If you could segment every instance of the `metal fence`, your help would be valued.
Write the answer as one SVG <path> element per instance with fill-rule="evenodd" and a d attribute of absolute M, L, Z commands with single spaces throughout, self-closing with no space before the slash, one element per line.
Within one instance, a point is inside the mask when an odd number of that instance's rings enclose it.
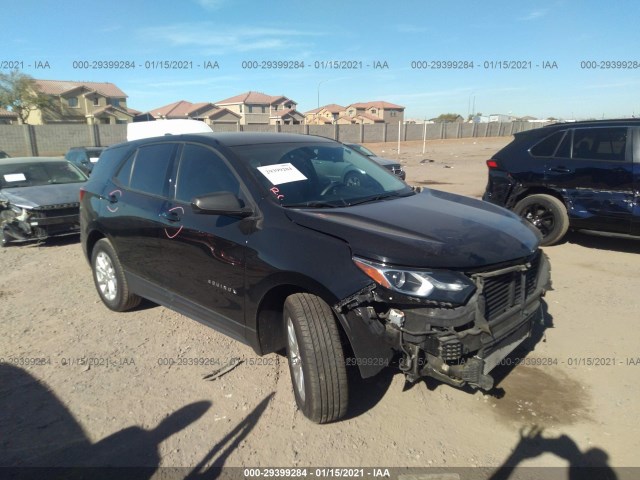
<path fill-rule="evenodd" d="M 216 132 L 244 131 L 249 132 L 275 132 L 317 135 L 348 143 L 364 143 L 446 139 L 455 138 L 490 137 L 510 136 L 521 131 L 539 128 L 540 124 L 525 122 L 510 122 L 506 123 L 448 123 L 424 124 L 326 125 L 256 125 L 216 124 L 211 127 Z M 37 126 L 23 125 L 0 125 L 0 149 L 12 156 L 49 155 L 63 155 L 70 147 L 85 146 L 109 146 L 126 140 L 126 125 L 68 125 L 62 124 Z"/>

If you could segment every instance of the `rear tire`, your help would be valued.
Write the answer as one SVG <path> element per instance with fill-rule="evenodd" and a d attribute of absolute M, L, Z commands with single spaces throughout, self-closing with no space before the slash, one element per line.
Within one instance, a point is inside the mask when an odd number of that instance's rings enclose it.
<path fill-rule="evenodd" d="M 142 301 L 140 297 L 130 292 L 128 286 L 122 267 L 116 253 L 108 239 L 104 238 L 95 243 L 91 257 L 91 265 L 93 273 L 94 283 L 102 301 L 109 309 L 120 312 L 128 310 L 138 305 Z"/>
<path fill-rule="evenodd" d="M 534 194 L 526 197 L 517 203 L 514 208 L 514 212 L 530 222 L 537 227 L 543 237 L 541 245 L 545 246 L 552 245 L 560 241 L 569 229 L 569 220 L 566 208 L 562 201 L 550 195 L 544 194 Z"/>
<path fill-rule="evenodd" d="M 296 403 L 305 416 L 316 423 L 326 423 L 338 420 L 346 414 L 348 403 L 348 385 L 344 355 L 336 320 L 330 307 L 317 296 L 309 294 L 293 294 L 285 300 L 283 316 L 289 366 Z"/>

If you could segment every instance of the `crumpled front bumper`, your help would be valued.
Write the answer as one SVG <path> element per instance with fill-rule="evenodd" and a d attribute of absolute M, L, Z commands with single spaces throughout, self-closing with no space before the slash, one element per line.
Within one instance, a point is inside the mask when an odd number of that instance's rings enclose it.
<path fill-rule="evenodd" d="M 381 296 L 376 296 L 375 289 L 369 295 L 373 301 L 365 303 L 366 295 L 357 296 L 358 304 L 349 314 L 350 326 L 365 323 L 369 340 L 364 348 L 353 347 L 356 357 L 390 358 L 389 346 L 396 355 L 400 355 L 399 366 L 410 382 L 429 375 L 453 386 L 467 385 L 487 390 L 493 387 L 493 380 L 489 373 L 510 353 L 530 335 L 535 324 L 544 322 L 542 299 L 546 290 L 550 288 L 550 265 L 545 255 L 539 252 L 525 263 L 488 272 L 475 273 L 470 275 L 476 286 L 476 291 L 466 305 L 455 308 L 438 308 L 407 305 L 384 305 Z M 382 368 L 374 369 L 379 362 L 367 362 L 368 358 L 358 358 L 362 376 L 373 375 Z"/>
<path fill-rule="evenodd" d="M 62 214 L 58 214 L 57 210 L 47 210 L 46 212 L 35 210 L 24 210 L 21 215 L 10 218 L 2 218 L 2 234 L 7 241 L 27 241 L 40 240 L 55 236 L 61 236 L 75 234 L 79 233 L 80 228 L 79 221 L 79 212 L 69 213 L 74 208 L 66 208 Z M 78 212 L 78 207 L 74 209 Z"/>

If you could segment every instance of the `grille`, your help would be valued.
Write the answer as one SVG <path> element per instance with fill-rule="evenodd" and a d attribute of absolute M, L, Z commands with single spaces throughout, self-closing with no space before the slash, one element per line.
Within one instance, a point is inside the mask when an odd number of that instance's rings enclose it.
<path fill-rule="evenodd" d="M 69 204 L 54 205 L 43 207 L 38 207 L 37 209 L 33 209 L 33 212 L 36 218 L 47 218 L 64 216 L 75 215 L 79 214 L 79 203 L 73 203 Z"/>
<path fill-rule="evenodd" d="M 540 258 L 538 253 L 531 261 L 531 266 L 528 270 L 522 271 L 514 271 L 491 277 L 484 278 L 485 316 L 489 322 L 513 307 L 521 304 L 535 291 Z M 524 299 L 521 291 L 524 285 Z"/>

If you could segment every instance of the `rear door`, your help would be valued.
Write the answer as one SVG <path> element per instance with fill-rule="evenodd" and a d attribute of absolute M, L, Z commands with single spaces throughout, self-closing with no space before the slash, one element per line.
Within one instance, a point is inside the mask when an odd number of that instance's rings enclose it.
<path fill-rule="evenodd" d="M 107 229 L 112 235 L 112 240 L 122 264 L 127 271 L 136 275 L 147 281 L 160 285 L 164 274 L 166 260 L 162 242 L 165 225 L 162 215 L 168 200 L 170 180 L 173 158 L 177 149 L 177 142 L 164 142 L 141 146 L 125 161 L 116 174 L 112 185 L 105 194 L 109 202 L 103 220 Z"/>
<path fill-rule="evenodd" d="M 559 192 L 565 197 L 573 226 L 580 228 L 589 228 L 620 233 L 630 233 L 634 198 L 633 168 L 631 143 L 631 128 L 617 127 L 596 127 L 578 128 L 567 131 L 554 156 L 547 159 L 545 171 L 545 182 L 547 186 Z"/>

